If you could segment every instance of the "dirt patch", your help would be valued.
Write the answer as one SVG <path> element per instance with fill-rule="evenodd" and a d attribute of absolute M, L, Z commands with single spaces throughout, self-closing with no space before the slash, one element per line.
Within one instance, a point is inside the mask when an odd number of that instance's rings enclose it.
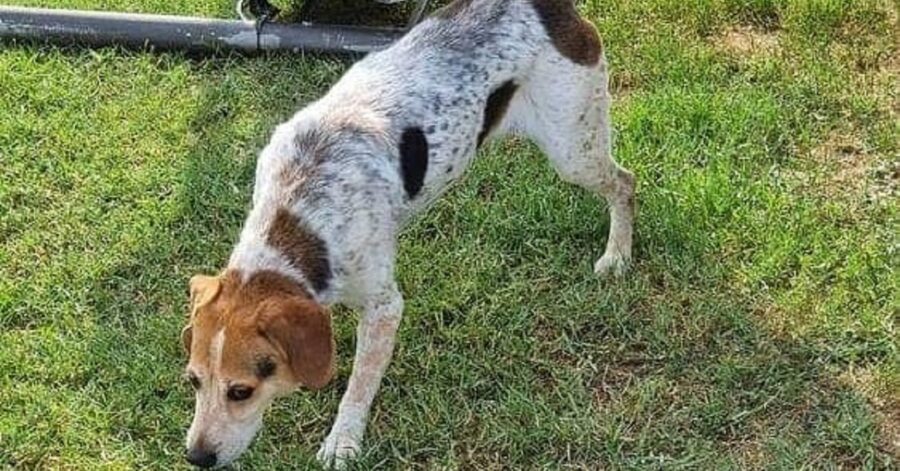
<path fill-rule="evenodd" d="M 858 132 L 853 129 L 840 129 L 831 132 L 822 142 L 805 154 L 804 164 L 799 168 L 783 170 L 779 172 L 782 177 L 800 190 L 807 191 L 827 199 L 851 199 L 861 201 L 879 202 L 900 196 L 900 161 L 875 154 L 867 145 Z"/>
<path fill-rule="evenodd" d="M 812 161 L 825 166 L 827 176 L 822 189 L 826 196 L 836 197 L 841 195 L 864 196 L 871 200 L 878 201 L 897 196 L 900 182 L 900 164 L 896 160 L 879 162 L 857 133 L 835 131 L 819 146 L 811 152 Z"/>
<path fill-rule="evenodd" d="M 892 380 L 879 375 L 870 368 L 856 369 L 852 368 L 841 374 L 838 380 L 841 384 L 846 385 L 865 398 L 871 404 L 878 427 L 879 442 L 883 449 L 896 459 L 900 459 L 900 385 L 896 379 Z"/>
<path fill-rule="evenodd" d="M 879 100 L 885 103 L 886 110 L 888 115 L 891 119 L 896 119 L 900 111 L 900 71 L 900 49 L 896 49 L 889 57 L 882 61 L 878 68 L 871 74 L 862 74 L 863 79 L 862 84 L 867 85 L 873 90 Z"/>
<path fill-rule="evenodd" d="M 618 71 L 610 75 L 609 91 L 613 99 L 614 103 L 619 104 L 626 102 L 631 95 L 635 87 L 635 79 L 631 73 L 623 70 L 624 71 Z"/>
<path fill-rule="evenodd" d="M 872 200 L 879 201 L 897 198 L 900 194 L 900 160 L 895 160 L 877 165 L 873 171 L 873 180 L 872 184 L 868 190 L 867 194 Z"/>
<path fill-rule="evenodd" d="M 868 173 L 872 162 L 867 148 L 860 138 L 854 133 L 832 132 L 822 144 L 812 150 L 811 155 L 812 160 L 816 163 L 824 165 L 828 172 L 827 185 L 823 188 L 829 197 L 847 193 L 858 194 L 864 189 Z"/>
<path fill-rule="evenodd" d="M 762 57 L 777 54 L 780 50 L 780 43 L 778 35 L 776 31 L 768 31 L 748 26 L 741 26 L 726 31 L 713 39 L 714 44 L 724 51 L 733 55 L 744 57 Z"/>

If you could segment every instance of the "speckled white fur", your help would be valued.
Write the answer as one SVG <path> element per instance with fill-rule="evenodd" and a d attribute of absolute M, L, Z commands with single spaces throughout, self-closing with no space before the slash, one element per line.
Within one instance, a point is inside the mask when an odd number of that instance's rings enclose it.
<path fill-rule="evenodd" d="M 595 65 L 580 65 L 563 56 L 554 46 L 532 4 L 526 0 L 474 0 L 451 18 L 428 18 L 388 50 L 371 54 L 353 66 L 328 94 L 279 126 L 259 158 L 252 210 L 228 266 L 248 275 L 256 270 L 276 270 L 304 283 L 316 300 L 327 305 L 338 302 L 362 308 L 354 368 L 333 427 L 317 456 L 326 465 L 341 465 L 359 452 L 368 412 L 391 357 L 404 303 L 394 281 L 395 253 L 398 234 L 408 219 L 442 194 L 464 172 L 474 158 L 489 95 L 508 80 L 519 86 L 502 121 L 492 134 L 514 133 L 532 138 L 546 154 L 562 178 L 607 198 L 612 220 L 606 251 L 594 266 L 598 273 L 620 273 L 631 258 L 634 177 L 612 160 L 610 145 L 609 100 L 605 56 Z M 276 208 L 287 208 L 326 244 L 331 273 L 327 288 L 317 291 L 296 267 L 265 242 Z M 421 128 L 428 141 L 428 164 L 421 192 L 412 199 L 405 193 L 397 143 L 405 128 Z"/>

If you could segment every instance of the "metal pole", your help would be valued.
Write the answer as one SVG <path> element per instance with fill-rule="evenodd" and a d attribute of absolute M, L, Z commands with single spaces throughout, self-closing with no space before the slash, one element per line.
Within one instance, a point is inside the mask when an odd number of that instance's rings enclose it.
<path fill-rule="evenodd" d="M 191 52 L 213 52 L 225 50 L 252 52 L 281 50 L 350 53 L 364 53 L 385 48 L 401 36 L 403 31 L 395 29 L 328 25 L 264 23 L 258 26 L 250 22 L 177 16 L 78 11 L 0 6 L 0 39 L 50 42 L 58 45 L 119 46 L 131 48 L 154 48 L 164 50 L 183 50 Z"/>

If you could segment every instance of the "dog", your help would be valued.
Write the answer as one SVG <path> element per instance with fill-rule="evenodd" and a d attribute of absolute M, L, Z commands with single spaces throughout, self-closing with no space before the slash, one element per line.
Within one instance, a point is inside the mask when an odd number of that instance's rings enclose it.
<path fill-rule="evenodd" d="M 411 217 L 426 208 L 464 174 L 480 146 L 497 135 L 516 134 L 534 139 L 561 178 L 606 198 L 612 223 L 604 252 L 594 266 L 598 274 L 619 274 L 628 267 L 632 252 L 635 176 L 615 162 L 611 154 L 607 61 L 595 26 L 580 17 L 570 0 L 457 0 L 426 19 L 392 46 L 356 62 L 325 96 L 279 125 L 258 158 L 251 209 L 226 268 L 216 276 L 197 275 L 190 280 L 190 319 L 181 336 L 189 357 L 185 375 L 196 391 L 195 415 L 187 435 L 187 461 L 202 467 L 226 466 L 243 453 L 262 424 L 263 412 L 275 398 L 300 388 L 322 389 L 335 375 L 335 349 L 328 306 L 337 303 L 361 309 L 353 369 L 333 426 L 316 456 L 325 466 L 342 466 L 359 454 L 369 411 L 391 358 L 405 303 L 394 279 L 398 234 Z"/>

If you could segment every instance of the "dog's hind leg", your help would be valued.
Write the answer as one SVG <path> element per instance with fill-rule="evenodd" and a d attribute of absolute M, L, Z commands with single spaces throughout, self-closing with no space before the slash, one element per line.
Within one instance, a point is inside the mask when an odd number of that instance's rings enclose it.
<path fill-rule="evenodd" d="M 534 139 L 549 158 L 550 162 L 562 179 L 604 196 L 609 206 L 611 225 L 605 251 L 593 268 L 597 274 L 622 274 L 631 261 L 634 217 L 635 176 L 612 158 L 607 68 L 605 57 L 601 57 L 597 64 L 586 66 L 572 62 L 555 51 L 547 51 L 537 59 L 531 74 L 512 101 L 504 126 L 513 131 L 525 134 Z"/>

